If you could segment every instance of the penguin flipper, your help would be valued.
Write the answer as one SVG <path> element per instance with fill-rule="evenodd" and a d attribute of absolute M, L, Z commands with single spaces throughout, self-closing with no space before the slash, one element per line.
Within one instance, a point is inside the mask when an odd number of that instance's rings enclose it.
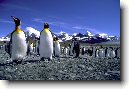
<path fill-rule="evenodd" d="M 11 34 L 10 41 L 7 45 L 7 46 L 6 50 L 8 51 L 6 51 L 9 55 L 11 59 L 12 46 L 12 36 L 15 31 L 15 29 Z M 7 49 L 7 48 L 8 48 L 9 49 Z"/>
<path fill-rule="evenodd" d="M 29 43 L 27 46 L 27 56 L 28 56 L 30 51 L 29 47 Z"/>
<path fill-rule="evenodd" d="M 54 33 L 49 29 L 50 33 L 51 31 L 52 37 L 54 37 Z"/>
<path fill-rule="evenodd" d="M 5 50 L 9 55 L 11 59 L 11 43 L 9 43 L 11 42 L 7 43 L 5 47 Z"/>
<path fill-rule="evenodd" d="M 39 52 L 39 46 L 40 42 L 40 38 L 39 36 L 38 41 L 39 39 L 37 49 L 37 54 L 40 55 Z M 41 33 L 40 34 L 41 36 Z"/>

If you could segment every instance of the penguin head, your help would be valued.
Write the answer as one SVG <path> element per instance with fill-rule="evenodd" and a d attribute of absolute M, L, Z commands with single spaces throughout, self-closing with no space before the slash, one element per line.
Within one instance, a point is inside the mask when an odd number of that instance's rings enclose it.
<path fill-rule="evenodd" d="M 55 41 L 55 38 L 53 38 L 53 41 Z"/>
<path fill-rule="evenodd" d="M 59 40 L 58 37 L 53 37 L 55 38 L 52 40 L 57 41 Z"/>
<path fill-rule="evenodd" d="M 48 23 L 44 23 L 44 28 L 49 28 L 49 24 Z"/>
<path fill-rule="evenodd" d="M 55 39 L 57 42 L 59 40 L 57 36 Z"/>
<path fill-rule="evenodd" d="M 75 38 L 74 41 L 77 41 L 77 38 Z"/>
<path fill-rule="evenodd" d="M 72 40 L 72 43 L 75 39 L 74 37 Z"/>
<path fill-rule="evenodd" d="M 21 25 L 21 23 L 20 19 L 17 18 L 13 16 L 11 16 L 13 19 L 16 25 L 17 26 Z"/>

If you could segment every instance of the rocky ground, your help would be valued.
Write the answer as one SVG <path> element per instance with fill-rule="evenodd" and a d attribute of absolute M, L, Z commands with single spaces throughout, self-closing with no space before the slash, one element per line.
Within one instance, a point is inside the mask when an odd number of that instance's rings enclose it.
<path fill-rule="evenodd" d="M 54 58 L 50 61 L 40 61 L 40 58 L 37 56 L 31 55 L 33 56 L 27 56 L 26 58 L 21 64 L 15 65 L 9 62 L 13 61 L 9 58 L 9 56 L 5 51 L 1 50 L 0 51 L 0 80 L 120 80 L 120 59 L 112 58 L 94 58 L 86 55 L 82 56 L 81 54 L 80 58 L 74 58 L 70 56 L 64 57 L 66 56 L 60 55 L 62 56 L 58 58 Z"/>

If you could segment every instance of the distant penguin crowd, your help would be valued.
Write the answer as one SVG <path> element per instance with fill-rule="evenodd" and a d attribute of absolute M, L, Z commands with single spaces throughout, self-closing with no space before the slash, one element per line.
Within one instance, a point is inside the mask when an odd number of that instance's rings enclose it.
<path fill-rule="evenodd" d="M 29 42 L 29 41 L 26 36 L 25 32 L 21 29 L 21 21 L 20 19 L 13 16 L 11 16 L 15 24 L 15 27 L 13 32 L 11 33 L 10 42 L 4 43 L 7 45 L 0 46 L 0 49 L 4 49 L 9 55 L 11 59 L 12 57 L 13 62 L 17 64 L 22 62 L 25 58 L 26 56 L 35 54 L 39 56 L 41 60 L 41 61 L 45 61 L 47 59 L 48 61 L 52 60 L 53 57 L 61 57 L 62 53 L 65 57 L 70 56 L 74 57 L 79 59 L 80 55 L 86 55 L 91 56 L 97 58 L 101 57 L 102 58 L 120 58 L 120 47 L 115 48 L 111 47 L 105 47 L 99 46 L 101 47 L 96 46 L 92 46 L 86 47 L 87 46 L 82 46 L 77 38 L 73 38 L 71 41 L 71 43 L 69 43 L 66 45 L 62 46 L 59 41 L 59 39 L 58 37 L 54 37 L 53 34 L 50 29 L 48 23 L 44 23 L 44 25 L 43 29 L 40 33 L 40 36 L 38 40 L 37 38 L 35 43 Z"/>

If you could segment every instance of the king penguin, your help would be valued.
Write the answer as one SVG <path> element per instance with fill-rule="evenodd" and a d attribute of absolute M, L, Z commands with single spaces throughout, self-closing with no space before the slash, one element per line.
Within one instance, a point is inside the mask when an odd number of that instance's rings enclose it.
<path fill-rule="evenodd" d="M 86 54 L 85 53 L 85 47 L 82 47 L 81 52 L 82 55 Z"/>
<path fill-rule="evenodd" d="M 99 50 L 99 55 L 102 59 L 104 56 L 104 50 L 102 46 L 101 47 Z"/>
<path fill-rule="evenodd" d="M 76 56 L 75 55 L 76 58 L 79 57 L 80 53 L 80 45 L 79 41 L 76 40 L 78 39 L 75 39 L 74 48 Z"/>
<path fill-rule="evenodd" d="M 45 60 L 43 59 L 46 58 L 49 60 L 52 59 L 53 51 L 53 38 L 52 33 L 49 29 L 49 24 L 48 23 L 44 23 L 44 31 L 43 29 L 40 33 L 40 37 L 39 48 L 39 52 L 41 60 Z"/>
<path fill-rule="evenodd" d="M 23 58 L 26 56 L 27 50 L 27 43 L 24 31 L 23 32 L 20 28 L 21 24 L 21 21 L 17 18 L 16 18 L 13 16 L 11 16 L 13 19 L 15 23 L 15 29 L 11 34 L 10 42 L 9 46 L 10 50 L 9 52 L 11 59 L 12 57 L 13 62 L 18 63 L 20 62 L 21 63 Z"/>
<path fill-rule="evenodd" d="M 32 43 L 30 44 L 29 45 L 30 55 L 34 53 L 33 52 L 34 46 L 33 48 L 34 44 Z"/>
<path fill-rule="evenodd" d="M 73 37 L 72 42 L 70 48 L 70 56 L 73 56 L 75 52 L 74 47 L 74 39 Z"/>
<path fill-rule="evenodd" d="M 60 44 L 57 37 L 55 37 L 54 40 L 54 56 L 59 57 L 60 55 Z"/>

